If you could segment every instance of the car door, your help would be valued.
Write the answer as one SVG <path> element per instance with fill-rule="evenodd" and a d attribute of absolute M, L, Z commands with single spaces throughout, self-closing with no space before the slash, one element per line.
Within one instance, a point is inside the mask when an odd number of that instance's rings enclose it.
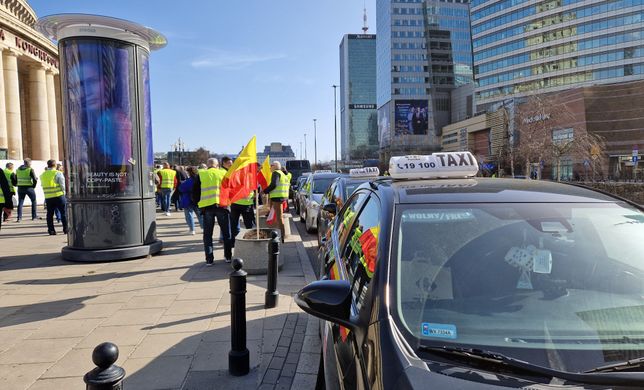
<path fill-rule="evenodd" d="M 377 258 L 377 240 L 379 228 L 380 208 L 378 198 L 369 191 L 364 189 L 359 190 L 350 197 L 345 207 L 338 213 L 331 236 L 332 244 L 328 254 L 325 258 L 325 273 L 331 279 L 347 280 L 352 288 L 352 315 L 357 317 L 368 318 L 368 306 L 365 301 Z M 329 324 L 323 337 L 326 343 L 328 337 L 332 337 L 332 343 L 335 356 L 334 364 L 338 374 L 338 379 L 345 389 L 365 388 L 362 359 L 362 354 L 359 349 L 355 335 L 347 328 L 334 324 Z"/>
<path fill-rule="evenodd" d="M 369 195 L 369 191 L 358 191 L 351 197 L 335 219 L 331 230 L 330 241 L 323 247 L 319 257 L 321 266 L 320 277 L 335 280 L 348 280 L 346 268 L 342 266 L 342 263 L 337 261 L 348 232 L 355 221 L 363 203 Z M 341 367 L 351 365 L 354 360 L 354 351 L 347 340 L 348 330 L 330 322 L 325 322 L 322 332 L 322 341 L 324 356 L 324 366 L 325 378 L 328 388 L 342 388 L 344 372 Z"/>
<path fill-rule="evenodd" d="M 352 318 L 369 319 L 371 307 L 367 303 L 371 281 L 374 275 L 378 254 L 378 240 L 380 228 L 380 204 L 377 196 L 372 193 L 361 208 L 354 222 L 345 234 L 345 238 L 342 244 L 338 263 L 344 270 L 351 287 L 351 296 L 352 300 L 351 311 Z M 346 344 L 342 347 L 350 351 L 351 361 L 341 365 L 342 370 L 344 389 L 358 389 L 367 388 L 365 373 L 366 369 L 360 345 L 364 340 L 358 340 L 353 332 L 348 331 L 338 342 Z M 368 319 L 364 324 L 365 331 L 368 325 Z"/>

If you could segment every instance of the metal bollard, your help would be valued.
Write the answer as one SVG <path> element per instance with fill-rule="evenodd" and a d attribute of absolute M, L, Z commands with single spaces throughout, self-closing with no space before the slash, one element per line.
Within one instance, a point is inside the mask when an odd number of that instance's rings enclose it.
<path fill-rule="evenodd" d="M 233 259 L 232 264 L 234 271 L 229 274 L 229 278 L 231 299 L 231 349 L 229 353 L 229 371 L 231 375 L 238 376 L 242 376 L 248 374 L 249 370 L 249 351 L 246 345 L 246 316 L 245 309 L 246 279 L 247 273 L 242 270 L 243 264 L 243 259 Z"/>
<path fill-rule="evenodd" d="M 277 306 L 279 297 L 279 293 L 277 289 L 279 243 L 278 232 L 272 229 L 271 234 L 272 239 L 268 242 L 268 265 L 267 286 L 267 290 L 265 294 L 265 308 L 273 308 Z"/>
<path fill-rule="evenodd" d="M 83 379 L 86 384 L 86 390 L 123 390 L 123 385 L 122 381 L 125 376 L 125 370 L 118 366 L 114 365 L 118 358 L 119 354 L 118 348 L 115 344 L 108 342 L 101 343 L 93 350 L 92 357 L 93 362 L 97 367 L 85 374 Z"/>

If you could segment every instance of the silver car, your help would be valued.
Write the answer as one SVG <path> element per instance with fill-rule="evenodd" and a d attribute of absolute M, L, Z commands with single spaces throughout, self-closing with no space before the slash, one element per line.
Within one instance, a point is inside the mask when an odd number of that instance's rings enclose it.
<path fill-rule="evenodd" d="M 317 230 L 317 220 L 321 199 L 333 180 L 341 175 L 337 173 L 313 173 L 307 180 L 303 187 L 304 191 L 303 195 L 303 199 L 300 199 L 300 216 L 305 225 L 307 232 L 312 233 Z"/>

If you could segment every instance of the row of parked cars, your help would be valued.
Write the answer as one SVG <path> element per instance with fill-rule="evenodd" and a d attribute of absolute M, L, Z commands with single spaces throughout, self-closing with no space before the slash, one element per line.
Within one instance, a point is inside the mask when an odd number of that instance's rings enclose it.
<path fill-rule="evenodd" d="M 392 177 L 363 177 L 319 172 L 303 177 L 295 204 L 309 231 L 318 230 L 320 279 L 299 290 L 294 300 L 302 310 L 323 320 L 321 328 L 321 361 L 316 388 L 339 389 L 605 389 L 643 389 L 644 381 L 644 208 L 630 201 L 582 186 L 541 181 L 476 177 L 479 166 L 474 156 L 467 151 L 417 156 L 392 157 L 388 169 Z"/>

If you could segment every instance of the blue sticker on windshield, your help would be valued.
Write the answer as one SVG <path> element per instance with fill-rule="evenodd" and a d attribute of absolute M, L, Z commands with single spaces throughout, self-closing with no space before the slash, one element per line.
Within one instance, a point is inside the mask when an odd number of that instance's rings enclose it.
<path fill-rule="evenodd" d="M 455 326 L 450 324 L 423 323 L 422 323 L 421 326 L 421 331 L 423 336 L 439 338 L 450 339 L 457 339 L 457 330 Z"/>

